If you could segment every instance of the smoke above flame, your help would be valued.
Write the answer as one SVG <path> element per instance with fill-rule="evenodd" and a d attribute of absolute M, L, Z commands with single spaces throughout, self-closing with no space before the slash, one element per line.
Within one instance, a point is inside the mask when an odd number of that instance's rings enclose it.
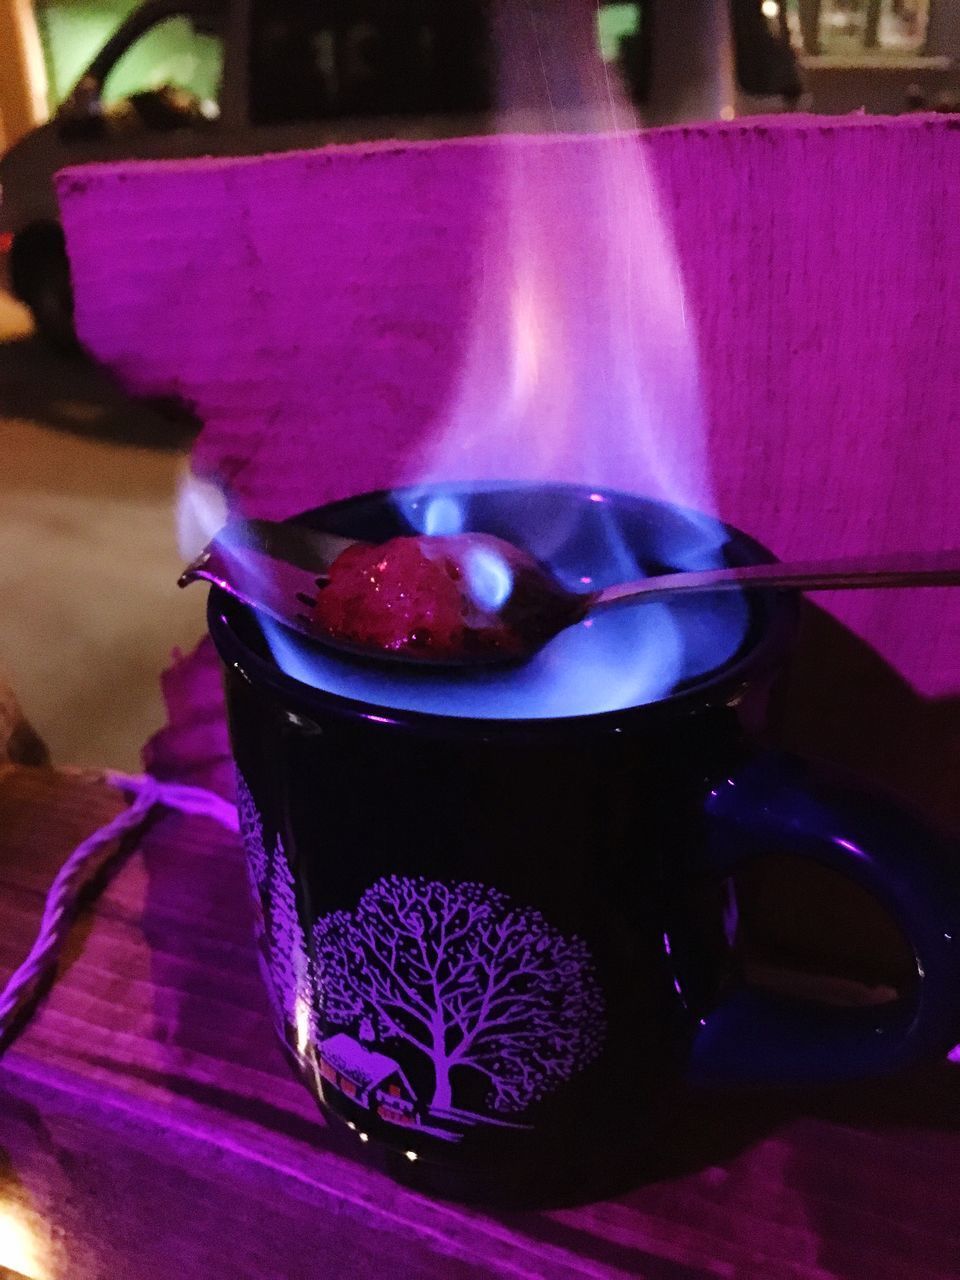
<path fill-rule="evenodd" d="M 466 364 L 426 455 L 417 459 L 409 481 L 472 478 L 564 480 L 616 487 L 711 510 L 696 346 L 669 226 L 662 214 L 652 164 L 615 66 L 604 61 L 596 32 L 597 8 L 583 0 L 503 0 L 496 6 L 502 126 L 506 131 L 497 150 L 502 182 L 488 212 L 487 239 Z"/>

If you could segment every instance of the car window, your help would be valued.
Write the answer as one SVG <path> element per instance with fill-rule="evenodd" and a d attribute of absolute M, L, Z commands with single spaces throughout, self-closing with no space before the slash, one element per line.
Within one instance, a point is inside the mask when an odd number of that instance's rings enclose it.
<path fill-rule="evenodd" d="M 123 52 L 104 78 L 101 97 L 105 106 L 164 89 L 176 90 L 196 100 L 205 116 L 217 115 L 223 68 L 223 38 L 219 35 L 197 30 L 188 15 L 180 14 L 161 19 L 145 31 Z"/>
<path fill-rule="evenodd" d="M 254 0 L 250 55 L 251 119 L 259 124 L 359 116 L 459 113 L 486 110 L 491 99 L 484 0 L 303 0 Z"/>

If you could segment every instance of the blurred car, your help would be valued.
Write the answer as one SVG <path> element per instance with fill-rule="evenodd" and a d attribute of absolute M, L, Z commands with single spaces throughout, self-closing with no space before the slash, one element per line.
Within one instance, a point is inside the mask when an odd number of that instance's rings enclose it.
<path fill-rule="evenodd" d="M 74 344 L 69 270 L 52 178 L 60 168 L 98 161 L 266 153 L 374 138 L 429 138 L 486 132 L 494 94 L 488 51 L 491 0 L 147 0 L 128 17 L 90 64 L 52 120 L 27 134 L 0 159 L 0 244 L 10 288 L 32 311 L 40 334 L 63 348 Z M 606 21 L 606 34 L 597 33 L 603 56 L 620 64 L 634 99 L 643 100 L 651 63 L 650 40 L 657 23 L 646 21 L 656 0 L 583 0 Z M 738 64 L 748 67 L 758 39 L 749 24 L 742 39 L 744 4 L 760 23 L 759 0 L 732 0 Z"/>
<path fill-rule="evenodd" d="M 97 161 L 271 152 L 376 137 L 432 137 L 483 130 L 490 102 L 482 0 L 191 0 L 149 0 L 136 9 L 100 51 L 51 120 L 26 135 L 0 159 L 0 245 L 5 251 L 7 280 L 14 294 L 32 310 L 39 333 L 62 347 L 73 343 L 70 279 L 52 177 L 62 167 Z"/>

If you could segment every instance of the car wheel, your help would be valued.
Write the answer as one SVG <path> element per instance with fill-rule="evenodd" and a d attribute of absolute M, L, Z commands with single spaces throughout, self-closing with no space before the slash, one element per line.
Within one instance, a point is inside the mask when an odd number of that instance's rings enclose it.
<path fill-rule="evenodd" d="M 62 352 L 77 351 L 78 345 L 73 319 L 73 298 L 63 230 L 56 222 L 32 225 L 16 235 L 11 249 L 10 264 L 10 278 L 13 292 L 32 311 L 38 335 L 49 345 Z"/>

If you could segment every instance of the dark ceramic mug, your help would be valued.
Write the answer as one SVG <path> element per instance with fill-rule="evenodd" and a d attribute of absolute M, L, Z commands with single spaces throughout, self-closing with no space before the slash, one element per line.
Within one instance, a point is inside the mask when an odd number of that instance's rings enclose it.
<path fill-rule="evenodd" d="M 466 690 L 436 673 L 405 678 L 337 658 L 326 664 L 282 631 L 265 640 L 251 612 L 214 589 L 208 623 L 223 663 L 243 835 L 260 921 L 260 947 L 282 1036 L 307 1084 L 360 1151 L 404 1178 L 439 1193 L 516 1201 L 586 1193 L 616 1169 L 644 1162 L 677 1087 L 691 1079 L 724 1083 L 822 1082 L 885 1072 L 946 1051 L 960 1035 L 960 880 L 955 850 L 904 813 L 866 793 L 828 783 L 809 764 L 756 750 L 745 726 L 762 723 L 768 691 L 792 644 L 798 603 L 788 592 L 705 599 L 615 622 L 594 644 L 614 659 L 588 689 L 576 650 L 573 683 L 555 698 L 548 652 L 543 685 L 515 691 L 511 673 Z M 772 850 L 803 855 L 842 872 L 878 898 L 900 926 L 916 959 L 916 994 L 879 1008 L 831 1010 L 723 983 L 715 954 L 690 919 L 691 886 Z M 599 584 L 618 573 L 770 560 L 762 546 L 730 527 L 658 502 L 570 486 L 491 485 L 360 496 L 301 517 L 312 526 L 374 542 L 410 530 L 423 502 L 453 505 L 463 525 L 523 542 L 566 574 Z M 641 675 L 670 648 L 674 664 L 646 689 L 619 674 L 649 641 Z M 531 705 L 552 699 L 550 717 L 531 718 Z"/>

